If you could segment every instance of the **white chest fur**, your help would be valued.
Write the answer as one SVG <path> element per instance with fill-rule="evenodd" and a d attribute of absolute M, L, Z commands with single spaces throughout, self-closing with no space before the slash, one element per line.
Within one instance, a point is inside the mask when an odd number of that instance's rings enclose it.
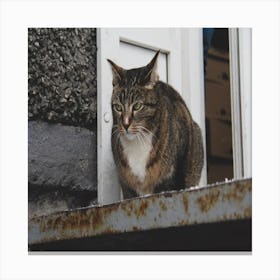
<path fill-rule="evenodd" d="M 134 175 L 137 176 L 140 181 L 143 182 L 145 178 L 146 174 L 146 165 L 149 155 L 150 152 L 152 148 L 152 135 L 147 135 L 146 134 L 145 139 L 140 139 L 136 137 L 130 140 L 125 137 L 121 137 L 121 143 L 123 147 L 124 153 L 128 161 L 131 170 Z"/>

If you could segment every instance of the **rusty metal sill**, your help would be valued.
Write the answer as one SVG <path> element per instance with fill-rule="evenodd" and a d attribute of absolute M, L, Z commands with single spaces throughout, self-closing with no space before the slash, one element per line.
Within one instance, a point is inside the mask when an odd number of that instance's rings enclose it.
<path fill-rule="evenodd" d="M 30 251 L 34 247 L 44 244 L 62 242 L 70 245 L 85 240 L 89 240 L 93 244 L 102 238 L 102 236 L 108 236 L 114 239 L 114 236 L 138 234 L 157 231 L 162 232 L 171 228 L 173 233 L 203 225 L 215 225 L 217 229 L 219 224 L 232 224 L 232 221 L 239 225 L 243 221 L 249 221 L 246 225 L 247 238 L 251 237 L 252 193 L 252 179 L 244 179 L 216 184 L 204 187 L 197 187 L 186 190 L 167 192 L 141 197 L 104 206 L 96 206 L 69 211 L 61 212 L 45 216 L 35 217 L 29 220 L 29 229 L 28 240 Z M 93 249 L 97 246 L 91 246 Z"/>

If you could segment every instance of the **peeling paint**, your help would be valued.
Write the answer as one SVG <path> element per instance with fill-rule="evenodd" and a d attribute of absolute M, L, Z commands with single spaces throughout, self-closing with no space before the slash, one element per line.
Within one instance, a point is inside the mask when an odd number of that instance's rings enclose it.
<path fill-rule="evenodd" d="M 198 188 L 167 192 L 128 200 L 104 206 L 96 206 L 69 211 L 55 213 L 47 216 L 36 217 L 29 219 L 29 245 L 42 243 L 59 240 L 64 240 L 76 238 L 92 237 L 100 235 L 172 227 L 232 220 L 250 218 L 252 214 L 252 179 L 246 179 L 234 181 Z"/>
<path fill-rule="evenodd" d="M 182 198 L 184 206 L 185 212 L 188 213 L 189 207 L 188 197 L 184 195 L 183 194 Z"/>
<path fill-rule="evenodd" d="M 219 190 L 215 190 L 212 192 L 210 192 L 204 195 L 197 198 L 197 202 L 202 212 L 206 212 L 210 209 L 215 206 L 215 204 L 219 198 L 220 194 Z"/>

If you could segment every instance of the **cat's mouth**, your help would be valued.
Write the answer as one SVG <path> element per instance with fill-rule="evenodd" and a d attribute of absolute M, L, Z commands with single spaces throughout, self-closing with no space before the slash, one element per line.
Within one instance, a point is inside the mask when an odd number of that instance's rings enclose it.
<path fill-rule="evenodd" d="M 124 134 L 124 137 L 128 140 L 133 140 L 137 138 L 137 134 L 136 133 L 132 133 L 128 132 Z"/>
<path fill-rule="evenodd" d="M 132 140 L 136 139 L 138 134 L 140 133 L 139 130 L 133 129 L 129 129 L 125 130 L 126 129 L 119 131 L 121 132 L 121 136 L 128 140 Z"/>
<path fill-rule="evenodd" d="M 125 139 L 130 141 L 138 139 L 137 140 L 144 143 L 146 142 L 146 138 L 148 134 L 152 134 L 149 130 L 141 126 L 142 127 L 134 127 L 128 128 L 126 131 L 125 129 L 121 129 L 120 132 L 121 137 Z"/>

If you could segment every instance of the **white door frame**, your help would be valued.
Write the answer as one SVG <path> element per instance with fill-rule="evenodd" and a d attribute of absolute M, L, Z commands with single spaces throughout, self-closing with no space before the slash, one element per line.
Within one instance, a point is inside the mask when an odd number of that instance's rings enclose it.
<path fill-rule="evenodd" d="M 189 109 L 194 120 L 197 122 L 201 129 L 202 133 L 204 150 L 204 164 L 203 168 L 200 182 L 199 186 L 205 186 L 207 183 L 207 173 L 206 138 L 205 115 L 205 98 L 204 75 L 203 47 L 203 35 L 202 28 L 189 28 L 182 30 L 182 74 L 184 78 L 182 80 L 182 95 Z"/>
<path fill-rule="evenodd" d="M 238 28 L 239 34 L 239 41 L 240 77 L 241 104 L 241 110 L 242 132 L 243 154 L 243 167 L 244 177 L 252 177 L 252 29 L 250 28 Z"/>
<path fill-rule="evenodd" d="M 102 205 L 112 203 L 120 200 L 121 195 L 111 149 L 111 134 L 112 118 L 110 102 L 112 90 L 111 78 L 111 69 L 106 59 L 110 58 L 118 63 L 120 41 L 126 42 L 151 49 L 159 49 L 168 54 L 168 82 L 177 90 L 181 93 L 189 108 L 193 117 L 201 128 L 205 145 L 205 120 L 204 97 L 204 80 L 203 65 L 202 28 L 180 29 L 170 28 L 162 29 L 133 29 L 99 28 L 97 31 L 97 91 L 98 89 L 97 100 L 98 107 L 97 114 L 97 131 L 98 159 L 97 163 L 98 179 L 98 203 Z M 206 185 L 206 156 L 202 177 L 200 184 Z"/>
<path fill-rule="evenodd" d="M 231 97 L 232 126 L 233 144 L 233 153 L 234 175 L 235 179 L 252 176 L 252 159 L 251 161 L 252 153 L 252 133 L 251 129 L 252 117 L 252 88 L 251 84 L 252 72 L 252 49 L 251 28 L 229 28 L 229 41 L 230 63 L 230 75 Z"/>

